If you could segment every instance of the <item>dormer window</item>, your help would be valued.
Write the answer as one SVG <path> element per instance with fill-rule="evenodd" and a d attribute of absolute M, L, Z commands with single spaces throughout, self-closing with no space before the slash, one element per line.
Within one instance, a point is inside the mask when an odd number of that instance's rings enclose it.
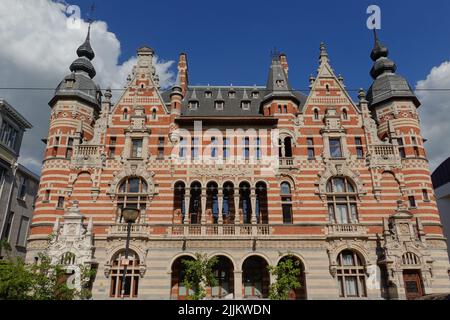
<path fill-rule="evenodd" d="M 205 98 L 211 98 L 212 96 L 212 92 L 210 91 L 206 91 L 205 94 Z"/>
<path fill-rule="evenodd" d="M 276 83 L 277 87 L 283 87 L 285 85 L 285 81 L 283 80 L 277 80 Z"/>
<path fill-rule="evenodd" d="M 250 101 L 242 101 L 241 104 L 241 108 L 244 110 L 249 110 L 251 105 Z"/>
<path fill-rule="evenodd" d="M 258 99 L 259 97 L 259 92 L 258 91 L 254 91 L 253 93 L 252 91 L 252 98 L 254 99 Z"/>
<path fill-rule="evenodd" d="M 231 99 L 235 98 L 236 94 L 236 92 L 235 91 L 231 91 L 228 93 L 228 97 Z"/>
<path fill-rule="evenodd" d="M 194 110 L 198 109 L 199 106 L 199 102 L 197 101 L 190 101 L 188 107 L 189 105 L 189 109 Z"/>
<path fill-rule="evenodd" d="M 224 106 L 224 102 L 222 101 L 215 101 L 215 109 L 218 110 L 223 110 Z"/>

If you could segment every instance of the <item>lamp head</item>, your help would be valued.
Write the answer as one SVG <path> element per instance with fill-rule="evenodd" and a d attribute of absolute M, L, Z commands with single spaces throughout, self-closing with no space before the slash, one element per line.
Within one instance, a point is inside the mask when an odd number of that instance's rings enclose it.
<path fill-rule="evenodd" d="M 124 208 L 122 211 L 122 215 L 126 223 L 135 223 L 139 216 L 139 210 L 136 208 Z"/>

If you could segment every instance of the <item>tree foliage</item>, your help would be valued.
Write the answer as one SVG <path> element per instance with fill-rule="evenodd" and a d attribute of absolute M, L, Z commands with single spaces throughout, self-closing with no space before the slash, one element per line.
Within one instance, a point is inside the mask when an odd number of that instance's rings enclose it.
<path fill-rule="evenodd" d="M 194 260 L 188 259 L 181 260 L 185 271 L 185 275 L 183 280 L 183 284 L 192 294 L 187 295 L 189 300 L 200 300 L 206 297 L 206 286 L 212 287 L 217 285 L 217 280 L 214 275 L 213 268 L 218 262 L 217 256 L 210 259 L 208 259 L 206 254 L 196 253 Z"/>
<path fill-rule="evenodd" d="M 299 281 L 301 270 L 300 261 L 293 256 L 289 255 L 281 260 L 277 266 L 268 266 L 269 271 L 277 280 L 270 286 L 269 297 L 272 300 L 288 300 L 290 291 L 295 290 L 301 287 L 300 279 Z"/>
<path fill-rule="evenodd" d="M 82 290 L 77 290 L 67 284 L 67 280 L 68 276 L 64 267 L 58 264 L 52 264 L 51 258 L 45 253 L 41 253 L 38 257 L 38 263 L 30 264 L 26 264 L 22 258 L 13 258 L 7 255 L 6 259 L 0 261 L 0 300 L 64 300 L 85 299 L 90 297 L 89 282 L 95 271 L 80 265 Z"/>

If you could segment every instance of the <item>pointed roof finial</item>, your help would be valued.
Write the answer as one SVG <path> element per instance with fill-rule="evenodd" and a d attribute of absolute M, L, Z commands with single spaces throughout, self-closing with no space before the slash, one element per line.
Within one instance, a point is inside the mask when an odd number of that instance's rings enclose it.
<path fill-rule="evenodd" d="M 319 61 L 322 63 L 325 63 L 323 62 L 328 61 L 328 55 L 325 43 L 323 42 L 321 42 L 320 47 L 320 57 Z"/>

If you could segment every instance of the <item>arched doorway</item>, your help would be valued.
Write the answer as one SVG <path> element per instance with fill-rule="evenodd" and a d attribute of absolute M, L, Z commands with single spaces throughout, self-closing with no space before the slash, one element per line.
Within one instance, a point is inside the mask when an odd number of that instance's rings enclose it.
<path fill-rule="evenodd" d="M 185 187 L 185 183 L 181 181 L 180 181 L 175 184 L 174 189 L 174 211 L 180 210 L 181 216 L 182 216 L 181 220 L 182 224 L 184 222 L 186 210 L 185 209 L 185 194 L 186 192 Z"/>
<path fill-rule="evenodd" d="M 234 298 L 234 269 L 232 261 L 228 257 L 222 256 L 217 256 L 218 262 L 213 268 L 213 272 L 217 282 L 217 285 L 211 288 L 211 297 L 214 299 Z"/>
<path fill-rule="evenodd" d="M 243 289 L 244 293 L 243 295 L 245 299 L 263 299 L 268 298 L 269 292 L 270 280 L 270 276 L 267 268 L 268 264 L 264 258 L 257 256 L 252 256 L 247 258 L 244 262 L 242 267 L 243 273 Z"/>
<path fill-rule="evenodd" d="M 183 256 L 178 258 L 173 262 L 171 270 L 171 299 L 176 300 L 186 300 L 189 294 L 192 294 L 192 291 L 185 287 L 183 283 L 185 275 L 185 267 L 183 261 L 187 260 L 189 261 L 196 260 L 190 256 Z"/>
<path fill-rule="evenodd" d="M 295 289 L 292 295 L 292 299 L 295 300 L 307 300 L 307 285 L 306 281 L 305 268 L 303 263 L 298 257 L 294 256 L 285 256 L 280 259 L 279 263 L 288 259 L 292 259 L 295 264 L 296 267 L 297 265 L 300 269 L 299 279 L 298 279 L 300 283 L 300 288 Z M 291 298 L 291 293 L 290 296 Z"/>

